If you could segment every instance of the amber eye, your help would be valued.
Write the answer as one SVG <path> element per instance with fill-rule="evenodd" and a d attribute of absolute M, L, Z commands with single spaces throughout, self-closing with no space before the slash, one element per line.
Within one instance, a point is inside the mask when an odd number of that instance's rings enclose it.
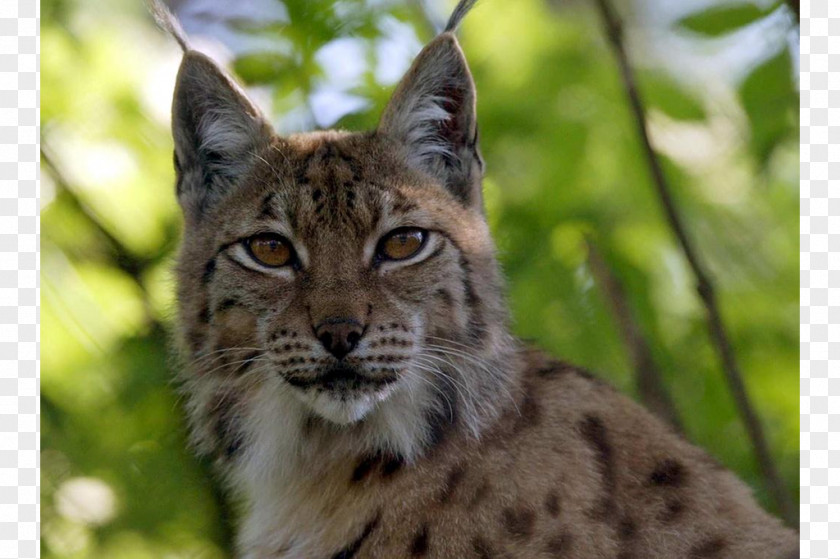
<path fill-rule="evenodd" d="M 294 252 L 289 242 L 281 236 L 274 234 L 267 233 L 257 235 L 246 240 L 245 243 L 250 254 L 259 263 L 268 267 L 280 267 L 292 263 Z"/>
<path fill-rule="evenodd" d="M 380 242 L 378 254 L 381 259 L 394 260 L 404 260 L 413 256 L 422 248 L 426 240 L 427 232 L 421 229 L 415 228 L 401 228 L 391 232 L 384 237 Z"/>

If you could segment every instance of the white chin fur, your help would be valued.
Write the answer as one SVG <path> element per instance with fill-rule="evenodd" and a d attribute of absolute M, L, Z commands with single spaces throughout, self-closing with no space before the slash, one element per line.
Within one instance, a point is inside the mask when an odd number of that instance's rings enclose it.
<path fill-rule="evenodd" d="M 338 425 L 349 425 L 364 419 L 376 406 L 380 402 L 387 398 L 392 391 L 390 385 L 374 393 L 365 393 L 353 394 L 348 397 L 342 398 L 330 392 L 320 392 L 313 390 L 293 390 L 296 396 L 314 412 L 321 417 Z"/>

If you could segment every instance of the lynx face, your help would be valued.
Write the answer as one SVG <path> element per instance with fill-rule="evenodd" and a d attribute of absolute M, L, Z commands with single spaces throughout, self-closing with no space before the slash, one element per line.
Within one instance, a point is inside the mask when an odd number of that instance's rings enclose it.
<path fill-rule="evenodd" d="M 290 386 L 289 391 L 326 419 L 339 423 L 358 421 L 391 392 L 416 384 L 423 370 L 439 367 L 441 358 L 429 351 L 441 339 L 465 345 L 479 343 L 480 310 L 468 299 L 473 288 L 463 265 L 471 259 L 488 259 L 491 254 L 480 216 L 462 206 L 448 207 L 445 192 L 400 167 L 381 137 L 327 134 L 273 143 L 236 193 L 222 203 L 224 209 L 208 229 L 216 235 L 195 235 L 214 255 L 214 270 L 207 284 L 210 313 L 207 349 L 223 349 L 243 342 L 227 341 L 225 334 L 248 340 L 246 345 L 262 349 L 253 359 L 266 374 L 275 374 Z M 478 234 L 475 240 L 463 235 L 462 225 L 469 225 Z"/>
<path fill-rule="evenodd" d="M 209 377 L 226 398 L 256 399 L 256 391 L 290 394 L 315 416 L 338 426 L 361 422 L 379 408 L 379 423 L 411 422 L 421 424 L 421 440 L 433 430 L 429 417 L 442 414 L 454 422 L 458 411 L 468 424 L 482 421 L 475 400 L 487 384 L 498 382 L 493 361 L 507 343 L 506 320 L 492 244 L 482 210 L 480 188 L 482 163 L 476 145 L 473 84 L 456 41 L 446 33 L 427 47 L 396 92 L 377 131 L 370 133 L 321 132 L 282 138 L 273 134 L 258 112 L 214 64 L 198 53 L 188 52 L 180 71 L 173 112 L 179 199 L 185 214 L 185 232 L 179 267 L 179 300 L 185 339 L 193 358 L 192 377 Z M 397 395 L 403 395 L 397 404 L 386 404 Z"/>

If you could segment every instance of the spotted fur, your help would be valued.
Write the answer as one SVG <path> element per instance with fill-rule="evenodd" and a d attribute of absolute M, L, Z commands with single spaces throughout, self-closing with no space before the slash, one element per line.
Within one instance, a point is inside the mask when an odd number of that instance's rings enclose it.
<path fill-rule="evenodd" d="M 376 131 L 365 133 L 330 131 L 279 137 L 228 75 L 177 35 L 185 51 L 172 106 L 178 198 L 184 214 L 184 233 L 177 265 L 180 336 L 185 357 L 182 376 L 193 441 L 198 452 L 213 458 L 223 479 L 245 506 L 237 538 L 237 556 L 246 559 L 529 558 L 546 557 L 589 558 L 771 557 L 794 551 L 797 538 L 757 506 L 744 485 L 644 410 L 586 372 L 528 349 L 510 335 L 502 282 L 481 201 L 482 160 L 478 149 L 474 85 L 453 31 L 473 1 L 462 1 L 444 32 L 422 51 L 392 98 Z M 397 263 L 380 259 L 377 246 L 387 232 L 410 225 L 430 232 L 418 255 Z M 284 236 L 293 247 L 296 258 L 281 268 L 263 268 L 248 254 L 246 239 L 268 231 Z M 338 357 L 318 332 L 325 323 L 355 330 L 350 352 Z"/>

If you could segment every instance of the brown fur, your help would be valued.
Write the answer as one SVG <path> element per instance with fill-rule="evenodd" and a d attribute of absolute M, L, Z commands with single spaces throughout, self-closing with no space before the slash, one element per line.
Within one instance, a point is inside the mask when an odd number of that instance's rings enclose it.
<path fill-rule="evenodd" d="M 180 71 L 173 110 L 179 200 L 186 219 L 178 270 L 181 337 L 187 358 L 183 377 L 194 441 L 199 452 L 213 456 L 223 477 L 246 505 L 238 539 L 239 555 L 248 558 L 571 558 L 774 557 L 796 549 L 796 536 L 759 508 L 741 482 L 636 404 L 589 375 L 524 347 L 510 336 L 501 280 L 481 202 L 481 156 L 478 152 L 474 85 L 454 35 L 445 32 L 424 50 L 398 89 L 377 131 L 363 134 L 329 131 L 279 138 L 228 77 L 204 56 L 188 50 Z M 398 263 L 376 260 L 376 242 L 390 231 L 407 225 L 430 231 L 419 260 Z M 299 259 L 283 269 L 264 269 L 250 259 L 242 242 L 268 230 L 286 236 Z M 360 331 L 360 343 L 342 359 L 329 354 L 317 334 L 320 324 L 351 324 Z"/>
<path fill-rule="evenodd" d="M 535 404 L 541 410 L 541 421 L 516 433 L 509 427 L 518 417 L 512 406 L 481 442 L 454 435 L 414 465 L 391 476 L 373 475 L 362 485 L 337 470 L 333 481 L 338 491 L 375 493 L 375 497 L 364 510 L 353 507 L 346 512 L 358 518 L 358 534 L 369 518 L 379 517 L 378 528 L 369 534 L 355 556 L 361 558 L 419 557 L 608 558 L 780 557 L 796 548 L 796 537 L 755 505 L 743 484 L 624 396 L 568 367 L 554 377 L 533 378 L 533 371 L 546 365 L 544 356 L 530 352 L 523 378 L 540 384 Z M 473 503 L 474 491 L 487 479 L 493 480 L 485 498 Z M 678 465 L 681 472 L 679 479 L 661 479 L 662 466 L 669 470 Z M 681 514 L 673 515 L 673 502 L 681 502 Z M 452 487 L 453 474 L 460 480 Z"/>

